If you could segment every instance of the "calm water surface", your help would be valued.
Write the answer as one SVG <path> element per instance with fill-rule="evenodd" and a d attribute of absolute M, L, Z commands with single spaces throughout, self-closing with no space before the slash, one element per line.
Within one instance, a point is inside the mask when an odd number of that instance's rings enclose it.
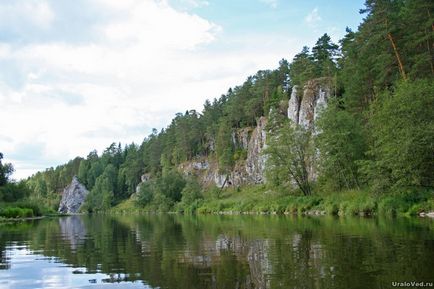
<path fill-rule="evenodd" d="M 138 288 L 197 289 L 304 288 L 392 288 L 392 282 L 428 282 L 428 286 L 434 283 L 434 220 L 420 219 L 406 219 L 305 217 L 251 216 L 199 216 L 147 215 L 143 216 L 76 216 L 10 224 L 0 224 L 0 288 Z"/>

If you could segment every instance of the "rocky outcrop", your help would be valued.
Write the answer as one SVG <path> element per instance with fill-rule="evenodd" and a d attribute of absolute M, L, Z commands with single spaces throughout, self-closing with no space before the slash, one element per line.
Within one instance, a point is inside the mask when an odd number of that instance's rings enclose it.
<path fill-rule="evenodd" d="M 197 177 L 203 185 L 207 186 L 211 185 L 215 185 L 219 187 L 226 186 L 238 186 L 248 184 L 256 184 L 263 183 L 265 179 L 264 173 L 266 160 L 266 156 L 262 155 L 266 145 L 266 133 L 267 117 L 261 117 L 258 121 L 256 128 L 248 127 L 232 132 L 232 142 L 235 148 L 246 150 L 247 154 L 246 158 L 238 160 L 230 173 L 226 174 L 220 173 L 217 161 L 203 157 L 181 164 L 178 169 L 186 175 L 193 175 Z"/>
<path fill-rule="evenodd" d="M 293 122 L 302 126 L 305 128 L 315 130 L 315 120 L 318 118 L 320 111 L 326 107 L 328 99 L 331 95 L 331 82 L 330 78 L 319 78 L 317 79 L 309 80 L 304 86 L 302 91 L 300 92 L 297 86 L 294 87 L 288 104 L 288 118 L 292 120 Z"/>
<path fill-rule="evenodd" d="M 294 123 L 312 131 L 314 135 L 318 133 L 315 123 L 319 116 L 321 111 L 327 106 L 328 99 L 331 97 L 332 85 L 332 79 L 325 77 L 321 78 L 310 80 L 305 84 L 301 92 L 296 85 L 293 89 L 288 105 L 288 117 Z M 317 179 L 317 169 L 316 161 L 319 155 L 319 151 L 315 151 L 315 155 L 309 158 L 308 174 L 311 181 Z"/>
<path fill-rule="evenodd" d="M 298 86 L 294 86 L 288 103 L 288 109 L 287 111 L 288 119 L 292 120 L 293 122 L 298 124 L 299 122 L 300 101 L 301 99 L 298 94 L 299 94 L 299 90 Z"/>
<path fill-rule="evenodd" d="M 248 147 L 247 156 L 245 167 L 249 179 L 249 183 L 257 184 L 265 182 L 265 171 L 266 157 L 263 153 L 263 151 L 266 147 L 266 130 L 267 120 L 265 117 L 261 117 L 258 121 L 258 125 L 254 130 L 250 139 Z"/>
<path fill-rule="evenodd" d="M 151 176 L 150 174 L 142 174 L 140 180 L 141 178 L 141 182 L 136 186 L 135 193 L 132 195 L 137 194 L 138 194 L 140 189 L 140 186 L 144 183 L 148 182 L 150 180 Z"/>
<path fill-rule="evenodd" d="M 248 127 L 236 130 L 231 133 L 231 138 L 233 146 L 246 152 L 243 159 L 238 159 L 234 167 L 230 173 L 226 174 L 222 174 L 219 170 L 217 161 L 206 157 L 200 157 L 195 160 L 185 163 L 179 166 L 180 171 L 187 175 L 195 175 L 204 186 L 215 185 L 219 187 L 226 186 L 237 186 L 249 184 L 260 184 L 265 182 L 265 172 L 266 156 L 263 152 L 266 147 L 267 128 L 267 117 L 262 117 L 258 120 L 256 128 Z M 293 87 L 291 95 L 288 102 L 287 115 L 292 122 L 316 133 L 315 122 L 319 116 L 321 110 L 325 108 L 332 91 L 332 83 L 330 78 L 320 78 L 309 80 L 301 90 L 298 86 Z M 312 180 L 316 178 L 315 163 L 315 157 L 313 157 L 309 165 L 309 176 Z M 214 145 L 213 139 L 209 144 L 210 151 L 213 151 Z"/>
<path fill-rule="evenodd" d="M 215 185 L 219 187 L 226 186 L 236 185 L 236 186 L 247 183 L 247 178 L 246 173 L 244 168 L 238 164 L 235 167 L 229 174 L 224 174 L 219 171 L 217 162 L 214 160 L 209 160 L 204 157 L 193 161 L 184 163 L 179 166 L 179 170 L 183 172 L 186 176 L 196 176 L 202 185 L 206 186 Z"/>
<path fill-rule="evenodd" d="M 234 147 L 244 149 L 248 149 L 249 143 L 253 130 L 251 127 L 247 127 L 242 129 L 241 129 L 234 131 L 233 131 L 231 136 Z"/>
<path fill-rule="evenodd" d="M 58 213 L 78 213 L 81 206 L 84 202 L 86 198 L 89 193 L 83 184 L 81 184 L 76 176 L 74 176 L 70 185 L 65 188 L 62 194 L 62 198 L 59 206 Z"/>

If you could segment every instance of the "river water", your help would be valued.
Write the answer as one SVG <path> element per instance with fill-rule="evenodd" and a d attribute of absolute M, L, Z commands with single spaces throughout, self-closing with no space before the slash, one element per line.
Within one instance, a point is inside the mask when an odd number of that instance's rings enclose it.
<path fill-rule="evenodd" d="M 434 288 L 434 220 L 413 218 L 384 219 L 380 218 L 291 217 L 287 216 L 194 216 L 166 215 L 117 216 L 76 216 L 57 218 L 49 218 L 27 222 L 0 224 L 0 288 L 141 288 L 194 289 L 307 288 L 399 288 L 392 285 L 413 285 L 417 282 L 427 288 Z"/>

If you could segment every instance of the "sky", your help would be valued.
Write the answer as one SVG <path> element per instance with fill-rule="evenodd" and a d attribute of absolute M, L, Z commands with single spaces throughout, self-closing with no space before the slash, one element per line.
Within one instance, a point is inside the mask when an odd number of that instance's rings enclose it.
<path fill-rule="evenodd" d="M 113 142 L 125 144 L 133 142 L 140 144 L 153 128 L 161 129 L 169 124 L 175 113 L 193 109 L 201 111 L 205 100 L 217 98 L 231 87 L 242 84 L 248 76 L 264 69 L 275 69 L 282 58 L 289 60 L 306 45 L 312 47 L 322 34 L 328 33 L 336 43 L 343 36 L 347 26 L 355 30 L 363 19 L 358 10 L 363 7 L 363 0 L 311 0 L 88 0 L 1 0 L 0 5 L 0 150 L 4 155 L 4 161 L 13 163 L 15 170 L 13 177 L 17 179 L 25 178 L 40 170 L 62 164 L 77 156 L 85 157 L 94 149 L 101 152 Z"/>

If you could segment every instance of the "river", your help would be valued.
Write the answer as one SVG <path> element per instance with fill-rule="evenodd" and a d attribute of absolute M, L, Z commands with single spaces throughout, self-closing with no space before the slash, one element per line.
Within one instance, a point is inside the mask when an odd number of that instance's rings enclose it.
<path fill-rule="evenodd" d="M 0 224 L 0 288 L 141 288 L 194 289 L 313 288 L 393 288 L 403 282 L 414 282 L 434 288 L 434 220 L 413 218 L 344 218 L 322 217 L 266 216 L 197 216 L 163 215 L 119 216 L 96 215 L 92 216 L 75 216 L 37 220 L 27 222 Z M 416 285 L 410 283 L 400 285 Z"/>

